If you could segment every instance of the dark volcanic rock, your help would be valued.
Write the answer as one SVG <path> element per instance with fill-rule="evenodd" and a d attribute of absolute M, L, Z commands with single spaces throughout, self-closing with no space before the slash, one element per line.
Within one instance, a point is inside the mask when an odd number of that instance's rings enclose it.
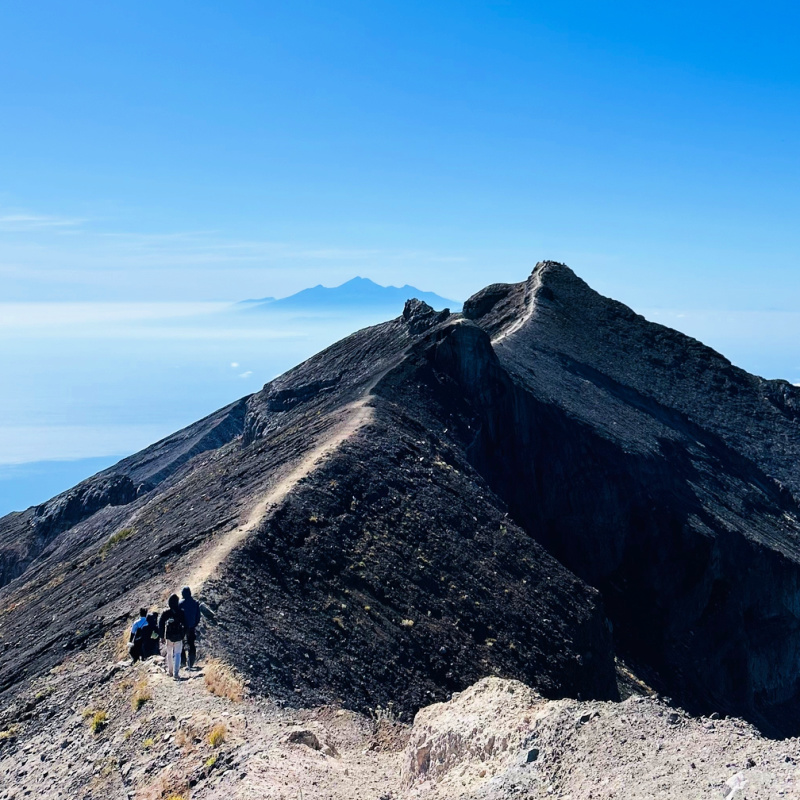
<path fill-rule="evenodd" d="M 798 730 L 798 692 L 795 655 L 800 639 L 796 602 L 800 529 L 800 513 L 795 496 L 800 485 L 796 465 L 800 447 L 796 418 L 797 391 L 782 382 L 768 382 L 735 368 L 720 355 L 680 333 L 648 322 L 620 304 L 599 296 L 562 264 L 540 264 L 528 282 L 529 316 L 517 333 L 496 343 L 498 358 L 516 386 L 505 403 L 484 398 L 467 373 L 460 382 L 482 408 L 484 421 L 471 453 L 474 463 L 508 505 L 515 520 L 568 568 L 603 592 L 622 653 L 654 670 L 666 692 L 696 712 L 717 709 L 750 717 L 768 731 Z"/>
<path fill-rule="evenodd" d="M 212 647 L 248 677 L 254 689 L 296 705 L 336 701 L 361 709 L 393 701 L 403 715 L 491 673 L 527 680 L 550 696 L 614 697 L 615 650 L 657 688 L 691 710 L 744 715 L 770 733 L 800 733 L 800 696 L 795 663 L 800 644 L 797 597 L 800 576 L 799 390 L 747 374 L 701 343 L 645 319 L 594 292 L 563 265 L 544 261 L 523 284 L 490 286 L 469 300 L 457 316 L 409 300 L 401 317 L 350 336 L 244 399 L 36 509 L 0 519 L 0 566 L 9 585 L 0 590 L 0 691 L 10 696 L 72 649 L 90 646 L 133 610 L 181 584 L 203 556 L 272 498 L 250 535 L 228 555 L 204 591 L 219 621 L 209 632 Z M 363 410 L 360 427 L 297 480 L 299 465 Z M 68 603 L 81 626 L 65 631 L 62 610 Z"/>
<path fill-rule="evenodd" d="M 117 506 L 126 504 L 135 499 L 137 492 L 132 480 L 126 475 L 113 474 L 80 485 L 49 502 L 35 508 L 32 522 L 32 526 L 36 535 L 46 542 L 56 534 L 74 525 L 108 505 Z"/>
<path fill-rule="evenodd" d="M 408 402 L 402 410 L 390 407 L 382 421 L 344 445 L 334 458 L 314 472 L 247 545 L 234 554 L 212 590 L 219 603 L 219 625 L 212 634 L 259 690 L 292 703 L 324 703 L 333 697 L 361 710 L 391 702 L 407 716 L 429 701 L 443 699 L 489 672 L 525 679 L 550 696 L 577 695 L 612 698 L 616 693 L 609 632 L 597 594 L 569 573 L 524 534 L 464 458 L 455 437 L 465 431 L 446 431 L 452 407 L 439 407 L 410 424 Z M 432 387 L 423 384 L 423 400 L 428 404 Z"/>

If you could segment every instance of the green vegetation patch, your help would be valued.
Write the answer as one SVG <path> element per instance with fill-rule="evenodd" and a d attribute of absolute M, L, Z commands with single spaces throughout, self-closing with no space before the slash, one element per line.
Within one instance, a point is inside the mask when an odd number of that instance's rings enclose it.
<path fill-rule="evenodd" d="M 101 558 L 105 559 L 108 554 L 116 545 L 130 537 L 135 533 L 135 528 L 123 528 L 112 535 L 102 546 L 100 550 Z"/>

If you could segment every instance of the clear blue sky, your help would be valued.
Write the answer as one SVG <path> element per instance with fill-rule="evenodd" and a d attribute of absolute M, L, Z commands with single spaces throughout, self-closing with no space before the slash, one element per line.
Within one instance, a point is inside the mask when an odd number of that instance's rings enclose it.
<path fill-rule="evenodd" d="M 0 276 L 3 300 L 219 300 L 288 293 L 319 282 L 332 285 L 360 273 L 385 283 L 407 283 L 460 299 L 490 281 L 523 279 L 538 258 L 564 259 L 597 288 L 637 306 L 796 310 L 800 293 L 800 46 L 800 7 L 796 3 L 566 2 L 254 2 L 59 2 L 32 1 L 0 5 Z"/>

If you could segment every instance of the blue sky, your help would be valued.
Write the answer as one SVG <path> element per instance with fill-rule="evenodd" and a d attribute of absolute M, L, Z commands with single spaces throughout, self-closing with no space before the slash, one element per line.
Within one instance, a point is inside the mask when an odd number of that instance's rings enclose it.
<path fill-rule="evenodd" d="M 524 280 L 538 259 L 566 261 L 594 287 L 656 320 L 698 337 L 752 372 L 800 383 L 800 149 L 800 5 L 787 3 L 629 2 L 288 2 L 103 2 L 29 0 L 0 4 L 0 491 L 0 513 L 42 500 L 98 469 L 246 393 L 367 320 L 243 324 L 213 304 L 290 293 L 321 283 L 332 287 L 359 274 L 384 284 L 410 284 L 460 301 L 488 283 Z"/>
<path fill-rule="evenodd" d="M 800 120 L 800 7 L 787 3 L 720 3 L 342 2 L 29 2 L 0 6 L 0 272 L 4 300 L 224 300 L 287 293 L 321 282 L 331 285 L 361 273 L 384 283 L 410 283 L 459 299 L 491 281 L 523 279 L 540 258 L 563 259 L 598 289 L 638 307 L 794 311 L 800 293 L 798 199 Z"/>

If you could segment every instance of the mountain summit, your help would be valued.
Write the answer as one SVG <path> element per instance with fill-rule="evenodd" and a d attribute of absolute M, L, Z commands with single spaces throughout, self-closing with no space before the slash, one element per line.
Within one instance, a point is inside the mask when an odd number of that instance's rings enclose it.
<path fill-rule="evenodd" d="M 408 300 L 401 316 L 347 337 L 250 395 L 40 506 L 0 519 L 0 690 L 6 703 L 79 649 L 102 651 L 134 609 L 188 582 L 217 612 L 205 646 L 239 670 L 253 691 L 297 706 L 336 702 L 361 711 L 391 702 L 404 718 L 491 673 L 524 681 L 547 697 L 613 699 L 646 683 L 693 711 L 742 715 L 771 734 L 800 733 L 800 692 L 796 670 L 800 623 L 796 600 L 800 569 L 799 391 L 787 383 L 750 376 L 704 345 L 596 293 L 563 264 L 542 261 L 524 283 L 491 285 L 465 302 L 462 314 L 436 310 L 419 299 Z"/>

